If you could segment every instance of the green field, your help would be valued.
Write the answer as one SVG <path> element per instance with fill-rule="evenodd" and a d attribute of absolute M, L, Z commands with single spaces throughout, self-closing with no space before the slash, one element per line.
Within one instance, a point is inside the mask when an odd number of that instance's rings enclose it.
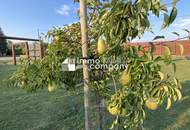
<path fill-rule="evenodd" d="M 37 93 L 27 93 L 26 91 L 16 88 L 9 88 L 2 82 L 0 84 L 0 130 L 81 130 L 84 128 L 83 97 L 83 93 L 81 93 L 82 90 L 78 90 L 79 92 L 78 94 L 70 92 L 70 93 L 66 92 L 63 88 L 54 93 L 48 93 L 47 90 L 41 90 Z M 166 111 L 164 110 L 164 106 L 160 108 L 156 111 L 148 111 L 147 119 L 146 119 L 144 127 L 148 130 L 190 130 L 190 61 L 186 60 L 176 60 L 177 66 L 178 67 L 177 74 L 181 80 L 183 85 L 183 99 L 179 102 L 175 104 L 170 110 Z M 7 79 L 7 77 L 13 73 L 16 67 L 9 65 L 0 65 L 0 81 L 3 81 L 3 79 Z M 93 123 L 95 118 L 94 110 L 92 107 L 91 112 L 91 117 Z M 165 68 L 165 71 L 170 72 L 170 68 Z"/>

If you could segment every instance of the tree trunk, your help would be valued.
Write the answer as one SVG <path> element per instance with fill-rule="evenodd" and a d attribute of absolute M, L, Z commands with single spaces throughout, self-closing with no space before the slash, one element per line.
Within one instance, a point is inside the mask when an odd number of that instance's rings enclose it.
<path fill-rule="evenodd" d="M 103 115 L 102 108 L 101 104 L 102 106 L 101 102 L 101 98 L 99 94 L 97 93 L 99 92 L 95 92 L 96 98 L 96 109 L 97 115 L 96 113 L 97 117 L 97 124 L 98 130 L 103 130 L 103 116 L 102 113 Z"/>
<path fill-rule="evenodd" d="M 80 0 L 80 20 L 81 28 L 82 44 L 82 53 L 83 57 L 87 58 L 88 56 L 88 41 L 87 24 L 87 13 L 86 0 Z M 89 88 L 88 84 L 89 86 L 89 82 L 88 65 L 87 63 L 84 59 L 83 62 L 83 72 L 84 88 L 84 100 L 85 116 L 85 130 L 90 130 L 89 119 Z"/>

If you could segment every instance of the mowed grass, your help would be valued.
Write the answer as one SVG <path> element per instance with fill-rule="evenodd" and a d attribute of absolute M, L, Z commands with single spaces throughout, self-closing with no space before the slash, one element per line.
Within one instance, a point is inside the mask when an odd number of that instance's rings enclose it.
<path fill-rule="evenodd" d="M 84 124 L 81 122 L 84 122 L 83 113 L 83 93 L 78 93 L 77 95 L 75 92 L 73 97 L 73 93 L 67 93 L 64 89 L 60 89 L 55 93 L 50 93 L 46 90 L 41 90 L 37 93 L 28 93 L 22 89 L 14 88 L 7 88 L 4 83 L 0 82 L 0 130 L 74 130 L 74 129 L 78 130 L 84 128 Z M 12 66 L 9 66 L 0 66 L 0 81 L 6 78 L 13 73 L 16 67 Z"/>
<path fill-rule="evenodd" d="M 60 89 L 54 93 L 48 93 L 46 89 L 38 91 L 38 93 L 28 93 L 22 89 L 14 88 L 7 88 L 6 84 L 0 82 L 0 130 L 84 130 L 84 116 L 83 99 L 83 95 L 82 90 L 78 90 L 79 93 L 67 93 L 64 89 Z M 174 104 L 170 110 L 166 111 L 164 106 L 160 107 L 157 111 L 148 111 L 144 127 L 148 130 L 190 130 L 190 61 L 186 60 L 176 60 L 177 68 L 177 76 L 181 79 L 183 86 L 183 99 L 179 102 Z M 15 66 L 7 65 L 0 65 L 0 80 L 7 79 L 9 75 L 13 74 L 16 68 Z M 93 107 L 91 110 L 91 117 L 92 123 L 95 127 L 94 121 L 96 116 Z M 163 69 L 167 73 L 171 73 L 171 66 Z"/>

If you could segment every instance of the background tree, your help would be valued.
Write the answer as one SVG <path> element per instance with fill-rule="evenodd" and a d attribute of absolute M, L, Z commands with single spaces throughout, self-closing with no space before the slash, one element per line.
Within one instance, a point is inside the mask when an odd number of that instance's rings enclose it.
<path fill-rule="evenodd" d="M 0 55 L 1 54 L 2 55 L 6 54 L 7 50 L 7 40 L 2 38 L 1 37 L 2 36 L 4 36 L 4 34 L 0 26 Z"/>

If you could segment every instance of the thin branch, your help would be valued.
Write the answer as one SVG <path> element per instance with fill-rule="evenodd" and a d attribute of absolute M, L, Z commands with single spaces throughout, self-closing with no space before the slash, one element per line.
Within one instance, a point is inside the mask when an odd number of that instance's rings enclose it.
<path fill-rule="evenodd" d="M 117 92 L 117 86 L 113 75 L 112 74 L 112 79 L 114 84 L 115 92 Z"/>

